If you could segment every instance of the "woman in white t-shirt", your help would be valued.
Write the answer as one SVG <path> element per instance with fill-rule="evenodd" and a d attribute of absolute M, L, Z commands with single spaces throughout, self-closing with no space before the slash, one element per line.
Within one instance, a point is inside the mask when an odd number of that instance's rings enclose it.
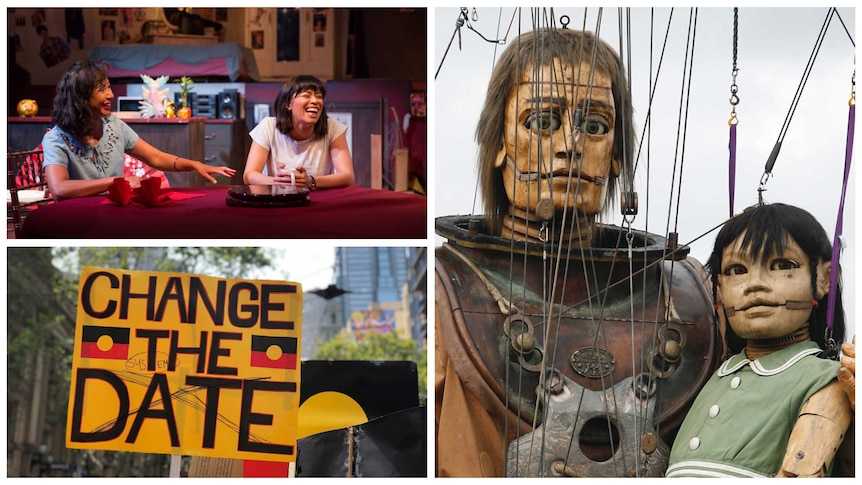
<path fill-rule="evenodd" d="M 300 188 L 317 189 L 346 187 L 354 183 L 353 165 L 345 134 L 347 129 L 346 125 L 334 119 L 327 117 L 324 104 L 325 86 L 317 77 L 301 74 L 282 87 L 274 103 L 275 116 L 263 119 L 250 133 L 252 143 L 248 156 L 244 173 L 245 184 L 292 184 Z"/>

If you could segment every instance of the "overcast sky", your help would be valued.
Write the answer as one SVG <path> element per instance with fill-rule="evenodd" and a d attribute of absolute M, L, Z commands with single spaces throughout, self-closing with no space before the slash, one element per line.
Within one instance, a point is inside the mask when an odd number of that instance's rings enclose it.
<path fill-rule="evenodd" d="M 674 9 L 653 107 L 648 180 L 645 148 L 640 156 L 635 182 L 640 209 L 634 227 L 665 235 L 673 164 L 684 164 L 679 207 L 671 205 L 671 232 L 678 217 L 679 242 L 688 243 L 728 218 L 728 150 L 733 27 L 733 8 L 702 8 L 698 12 L 685 144 L 677 143 L 683 66 L 691 11 L 687 8 Z M 738 104 L 737 167 L 734 213 L 755 204 L 764 166 L 780 132 L 827 13 L 827 8 L 759 9 L 739 9 L 737 65 Z M 854 70 L 854 48 L 838 17 L 834 16 L 783 141 L 782 149 L 766 186 L 765 201 L 795 204 L 814 214 L 832 238 L 835 230 L 843 178 L 849 101 Z M 487 42 L 465 26 L 453 42 L 445 59 L 443 55 L 454 31 L 459 8 L 432 8 L 434 19 L 432 80 L 440 67 L 434 85 L 434 164 L 436 171 L 435 213 L 439 215 L 482 213 L 481 203 L 473 200 L 477 190 L 475 130 L 494 60 L 506 47 Z M 624 51 L 623 60 L 631 66 L 635 125 L 639 141 L 646 122 L 650 76 L 650 22 L 653 17 L 653 69 L 655 73 L 671 9 L 634 8 L 630 10 L 631 51 Z M 851 172 L 844 213 L 843 293 L 849 328 L 855 320 L 855 166 Z M 488 39 L 502 38 L 512 20 L 508 41 L 533 27 L 530 10 L 523 10 L 519 19 L 513 8 L 478 8 L 471 25 Z M 619 9 L 604 8 L 599 34 L 619 51 Z M 583 28 L 585 8 L 556 8 L 553 13 L 558 20 L 565 14 L 571 18 L 569 28 Z M 707 259 L 715 236 L 714 232 L 691 244 L 691 254 L 702 262 Z M 855 43 L 855 10 L 841 7 L 839 13 Z M 586 29 L 597 31 L 597 8 L 586 9 Z M 617 207 L 611 223 L 620 224 Z"/>
<path fill-rule="evenodd" d="M 333 278 L 335 259 L 335 247 L 332 242 L 326 241 L 315 242 L 301 241 L 291 241 L 289 245 L 274 246 L 276 253 L 275 268 L 262 275 L 261 278 L 272 279 L 283 279 L 302 284 L 303 292 L 306 293 L 316 289 L 326 288 L 329 284 L 334 283 Z"/>

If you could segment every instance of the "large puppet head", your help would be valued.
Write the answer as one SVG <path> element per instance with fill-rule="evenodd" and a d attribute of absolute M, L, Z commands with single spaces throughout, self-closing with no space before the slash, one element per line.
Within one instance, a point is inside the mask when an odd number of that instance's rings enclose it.
<path fill-rule="evenodd" d="M 777 203 L 751 208 L 729 220 L 716 237 L 714 249 L 707 263 L 712 277 L 718 311 L 723 312 L 729 325 L 726 329 L 725 339 L 730 353 L 738 353 L 744 348 L 748 339 L 774 339 L 784 337 L 806 327 L 811 338 L 826 349 L 825 337 L 827 305 L 824 296 L 829 292 L 832 246 L 824 229 L 810 213 L 797 207 Z M 837 294 L 834 316 L 832 338 L 839 343 L 844 340 L 844 318 L 839 286 L 833 289 Z"/>
<path fill-rule="evenodd" d="M 488 225 L 492 234 L 498 234 L 504 217 L 513 209 L 534 214 L 540 200 L 551 200 L 556 211 L 577 211 L 577 215 L 593 218 L 607 208 L 607 199 L 614 199 L 620 174 L 631 180 L 634 138 L 631 101 L 623 65 L 617 53 L 607 44 L 588 32 L 546 28 L 524 34 L 515 39 L 501 56 L 492 75 L 476 135 L 480 148 L 480 175 Z"/>

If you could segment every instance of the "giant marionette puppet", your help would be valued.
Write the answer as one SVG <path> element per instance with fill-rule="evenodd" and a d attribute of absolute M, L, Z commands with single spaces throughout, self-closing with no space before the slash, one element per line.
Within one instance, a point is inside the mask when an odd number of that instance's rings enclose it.
<path fill-rule="evenodd" d="M 828 475 L 837 449 L 843 440 L 855 406 L 855 349 L 847 343 L 842 346 L 845 356 L 841 364 L 834 359 L 845 330 L 840 288 L 831 288 L 832 246 L 823 228 L 809 212 L 796 207 L 777 203 L 754 207 L 727 221 L 716 238 L 714 249 L 707 264 L 715 290 L 716 309 L 726 322 L 725 339 L 732 357 L 723 362 L 698 395 L 673 444 L 667 477 L 820 477 Z M 836 292 L 831 326 L 826 296 L 831 291 Z"/>
<path fill-rule="evenodd" d="M 448 476 L 664 476 L 671 446 L 690 446 L 695 435 L 673 441 L 695 397 L 721 362 L 724 352 L 708 279 L 698 262 L 685 258 L 689 249 L 653 234 L 600 224 L 597 219 L 619 199 L 624 216 L 636 212 L 636 197 L 632 191 L 633 114 L 622 63 L 613 49 L 589 33 L 564 29 L 538 29 L 509 42 L 493 73 L 477 132 L 485 216 L 445 217 L 437 219 L 437 232 L 448 240 L 436 251 L 436 370 L 437 475 Z M 818 447 L 791 454 L 810 457 L 781 473 L 806 475 L 801 466 L 822 463 L 827 470 L 830 455 L 818 452 L 842 440 L 840 419 L 804 442 Z M 851 361 L 840 372 L 853 383 L 852 348 L 845 349 Z M 721 431 L 731 436 L 747 422 L 739 418 Z M 819 422 L 806 405 L 801 423 Z M 828 407 L 844 401 L 834 395 L 823 400 Z M 794 439 L 777 440 L 789 451 Z"/>
<path fill-rule="evenodd" d="M 485 218 L 445 217 L 437 219 L 437 232 L 448 240 L 436 252 L 436 407 L 438 476 L 660 476 L 666 469 L 669 444 L 693 398 L 719 362 L 721 346 L 701 265 L 686 259 L 687 247 L 676 248 L 657 235 L 598 224 L 597 218 L 621 194 L 623 213 L 636 212 L 636 196 L 631 190 L 634 140 L 631 101 L 622 63 L 615 50 L 589 32 L 546 27 L 512 39 L 493 72 L 477 132 Z"/>

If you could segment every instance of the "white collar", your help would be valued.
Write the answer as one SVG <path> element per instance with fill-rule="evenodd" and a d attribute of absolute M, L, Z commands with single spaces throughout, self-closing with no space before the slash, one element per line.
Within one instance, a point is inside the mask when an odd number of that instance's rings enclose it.
<path fill-rule="evenodd" d="M 763 376 L 769 376 L 778 374 L 788 369 L 798 362 L 802 359 L 810 355 L 815 355 L 821 352 L 816 342 L 810 341 L 798 343 L 784 349 L 771 353 L 753 361 L 746 358 L 744 352 L 735 355 L 730 358 L 721 365 L 717 372 L 719 377 L 723 377 L 734 373 L 748 364 L 756 374 Z"/>

